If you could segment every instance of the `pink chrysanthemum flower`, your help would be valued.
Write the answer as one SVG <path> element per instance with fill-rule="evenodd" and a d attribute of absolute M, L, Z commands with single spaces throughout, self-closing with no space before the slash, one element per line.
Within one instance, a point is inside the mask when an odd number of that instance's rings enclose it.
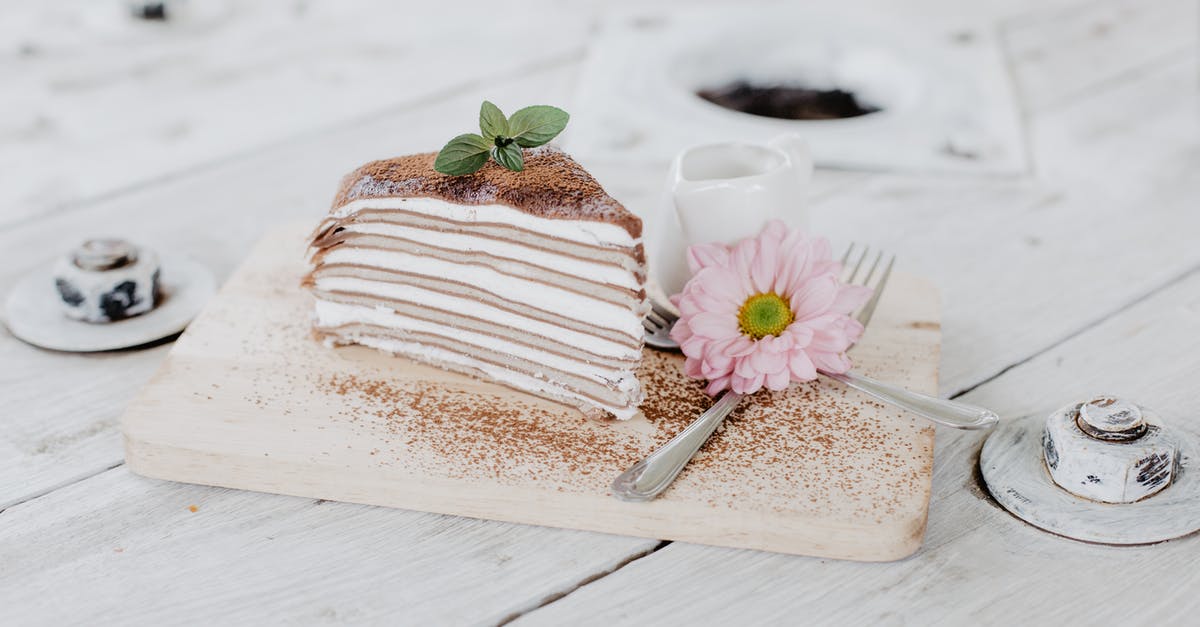
<path fill-rule="evenodd" d="M 747 238 L 732 246 L 717 243 L 690 246 L 687 254 L 692 276 L 680 294 L 671 298 L 682 314 L 671 333 L 686 356 L 685 371 L 688 376 L 708 380 L 707 393 L 712 396 L 726 389 L 745 395 L 762 389 L 783 390 L 793 381 L 815 380 L 818 369 L 835 373 L 846 372 L 852 365 L 845 352 L 862 336 L 863 326 L 848 315 L 868 300 L 872 290 L 840 283 L 841 264 L 832 260 L 830 244 L 823 238 L 810 238 L 801 231 L 788 229 L 781 221 L 771 221 L 757 237 Z"/>

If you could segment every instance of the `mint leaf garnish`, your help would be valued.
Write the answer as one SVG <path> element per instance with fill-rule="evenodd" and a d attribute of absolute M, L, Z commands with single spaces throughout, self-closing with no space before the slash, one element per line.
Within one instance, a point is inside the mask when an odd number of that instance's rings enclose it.
<path fill-rule="evenodd" d="M 537 105 L 523 108 L 507 119 L 497 106 L 485 100 L 480 107 L 479 124 L 482 135 L 470 133 L 458 136 L 448 142 L 435 158 L 434 169 L 441 173 L 454 176 L 469 174 L 477 171 L 484 166 L 490 157 L 507 169 L 520 172 L 524 169 L 523 149 L 542 145 L 550 141 L 564 129 L 570 116 L 563 110 L 548 105 Z"/>
<path fill-rule="evenodd" d="M 535 105 L 516 111 L 508 121 L 510 136 L 520 146 L 528 148 L 542 145 L 550 141 L 564 129 L 569 120 L 569 115 L 564 111 L 555 107 L 544 105 Z"/>
<path fill-rule="evenodd" d="M 476 134 L 462 134 L 449 141 L 438 154 L 434 163 L 434 169 L 441 173 L 451 175 L 461 175 L 473 173 L 478 170 L 487 162 L 493 143 Z"/>
<path fill-rule="evenodd" d="M 493 141 L 502 138 L 507 138 L 509 135 L 509 125 L 507 119 L 499 108 L 489 101 L 484 101 L 481 106 L 479 118 L 479 123 L 482 134 L 485 139 Z"/>
<path fill-rule="evenodd" d="M 493 152 L 493 156 L 497 162 L 506 168 L 513 171 L 521 171 L 524 169 L 522 148 L 516 143 L 509 143 L 503 146 L 497 146 Z"/>

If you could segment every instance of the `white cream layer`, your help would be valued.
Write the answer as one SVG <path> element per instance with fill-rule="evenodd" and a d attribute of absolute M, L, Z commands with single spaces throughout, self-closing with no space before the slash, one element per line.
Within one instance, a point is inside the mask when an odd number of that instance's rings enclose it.
<path fill-rule="evenodd" d="M 355 323 L 364 323 L 404 332 L 417 332 L 443 338 L 452 343 L 464 345 L 464 352 L 469 352 L 471 346 L 482 348 L 568 373 L 574 374 L 604 385 L 616 382 L 619 389 L 628 387 L 620 385 L 624 379 L 637 379 L 632 371 L 615 369 L 562 356 L 500 338 L 478 333 L 468 330 L 429 322 L 402 315 L 382 307 L 373 308 L 327 301 L 316 300 L 317 326 L 322 327 L 334 327 Z"/>
<path fill-rule="evenodd" d="M 571 329 L 569 320 L 564 320 L 565 327 L 551 324 L 507 311 L 478 301 L 414 286 L 376 281 L 352 277 L 330 277 L 317 277 L 315 286 L 318 290 L 337 291 L 366 294 L 399 301 L 434 310 L 450 311 L 528 332 L 600 356 L 621 359 L 638 359 L 641 355 L 628 346 Z"/>
<path fill-rule="evenodd" d="M 436 281 L 450 280 L 478 287 L 509 301 L 523 303 L 535 308 L 562 315 L 569 321 L 575 313 L 595 326 L 610 328 L 636 339 L 642 337 L 641 315 L 631 307 L 620 305 L 529 279 L 501 273 L 489 267 L 462 264 L 401 252 L 338 246 L 330 249 L 322 263 L 336 263 L 355 264 L 387 270 L 397 270 L 424 276 Z M 502 287 L 504 293 L 495 292 Z"/>
<path fill-rule="evenodd" d="M 366 209 L 400 209 L 430 216 L 467 223 L 494 223 L 507 224 L 534 232 L 582 243 L 602 246 L 631 248 L 640 242 L 640 238 L 635 239 L 622 227 L 612 223 L 580 220 L 556 219 L 541 218 L 507 206 L 498 204 L 478 205 L 461 205 L 434 198 L 393 198 L 360 199 L 350 202 L 331 212 L 331 217 L 342 218 Z"/>
<path fill-rule="evenodd" d="M 482 252 L 496 257 L 519 260 L 532 265 L 571 275 L 587 281 L 612 285 L 637 291 L 643 288 L 632 272 L 609 263 L 590 261 L 524 245 L 470 234 L 435 231 L 430 229 L 386 223 L 349 224 L 344 228 L 348 232 L 399 238 L 439 248 L 468 252 Z"/>
<path fill-rule="evenodd" d="M 600 403 L 571 391 L 551 381 L 536 378 L 485 362 L 480 361 L 463 354 L 421 344 L 374 336 L 367 336 L 356 340 L 361 344 L 396 354 L 409 355 L 429 361 L 455 364 L 475 369 L 495 380 L 519 389 L 552 394 L 557 396 L 576 400 L 588 406 L 598 407 L 610 412 L 618 419 L 627 420 L 633 417 L 638 411 L 636 407 L 617 407 Z"/>

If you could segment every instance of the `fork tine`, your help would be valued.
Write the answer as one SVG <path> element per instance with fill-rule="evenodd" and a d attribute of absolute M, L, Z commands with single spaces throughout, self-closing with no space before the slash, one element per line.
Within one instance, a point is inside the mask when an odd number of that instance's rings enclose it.
<path fill-rule="evenodd" d="M 650 299 L 651 309 L 651 313 L 655 314 L 666 323 L 667 321 L 671 321 L 675 319 L 676 315 L 665 308 L 664 306 L 660 305 L 656 299 Z"/>
<path fill-rule="evenodd" d="M 853 269 L 845 282 L 848 283 L 854 283 L 870 251 L 870 246 L 863 246 L 862 254 L 858 256 L 858 260 L 855 264 Z"/>
<path fill-rule="evenodd" d="M 892 255 L 884 269 L 877 284 L 873 289 L 873 293 L 870 299 L 862 308 L 857 316 L 857 320 L 865 327 L 872 318 L 881 296 L 890 277 L 896 258 Z"/>
<path fill-rule="evenodd" d="M 661 315 L 656 311 L 648 312 L 644 319 L 644 323 L 647 322 L 653 324 L 656 329 L 665 328 L 669 324 L 666 318 Z"/>
<path fill-rule="evenodd" d="M 851 242 L 849 246 L 848 246 L 840 260 L 840 262 L 843 267 L 844 268 L 850 256 L 856 245 L 856 242 Z"/>
<path fill-rule="evenodd" d="M 869 286 L 872 278 L 879 266 L 884 254 L 885 253 L 881 250 L 877 252 L 877 253 L 866 276 L 862 281 L 862 285 Z"/>

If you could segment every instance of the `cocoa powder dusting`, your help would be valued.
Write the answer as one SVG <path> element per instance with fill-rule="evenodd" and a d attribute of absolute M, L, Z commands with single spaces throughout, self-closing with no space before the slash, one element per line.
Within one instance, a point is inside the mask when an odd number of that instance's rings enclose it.
<path fill-rule="evenodd" d="M 342 416 L 353 422 L 368 423 L 363 418 L 375 418 L 369 423 L 382 429 L 385 443 L 400 444 L 406 450 L 433 451 L 444 460 L 440 467 L 451 469 L 454 477 L 483 476 L 517 483 L 538 476 L 537 469 L 548 465 L 568 473 L 584 475 L 619 462 L 619 457 L 604 427 L 575 412 L 551 411 L 535 402 L 514 402 L 512 398 L 488 394 L 469 394 L 437 384 L 419 383 L 400 386 L 383 380 L 363 379 L 353 375 L 335 375 L 324 379 L 323 384 L 328 391 L 359 403 L 345 403 Z"/>
<path fill-rule="evenodd" d="M 555 219 L 582 220 L 612 223 L 624 229 L 635 239 L 641 238 L 642 224 L 640 219 L 607 194 L 596 180 L 580 165 L 560 150 L 550 145 L 524 151 L 524 171 L 514 172 L 492 161 L 473 174 L 458 176 L 443 175 L 432 168 L 437 153 L 423 153 L 367 163 L 344 178 L 333 203 L 333 209 L 362 198 L 401 197 L 431 197 L 463 205 L 503 204 L 539 217 Z"/>
<path fill-rule="evenodd" d="M 638 373 L 647 392 L 641 417 L 627 423 L 593 421 L 574 411 L 505 396 L 470 393 L 431 383 L 398 384 L 350 375 L 327 376 L 319 382 L 325 390 L 344 398 L 342 418 L 376 433 L 393 455 L 380 463 L 406 464 L 414 461 L 405 451 L 435 452 L 441 461 L 433 465 L 455 478 L 487 478 L 514 486 L 536 479 L 589 490 L 607 490 L 611 478 L 677 434 L 711 404 L 700 383 L 682 375 L 682 357 L 648 350 Z M 845 388 L 816 382 L 791 386 L 786 392 L 761 392 L 744 401 L 686 469 L 679 481 L 700 493 L 714 507 L 746 507 L 748 493 L 755 493 L 754 503 L 774 503 L 777 511 L 794 511 L 798 494 L 806 507 L 818 512 L 833 502 L 855 504 L 855 511 L 882 521 L 913 494 L 926 489 L 927 475 L 899 455 L 898 444 L 912 447 L 911 426 L 890 421 L 885 412 L 864 412 L 862 397 L 848 398 Z"/>

